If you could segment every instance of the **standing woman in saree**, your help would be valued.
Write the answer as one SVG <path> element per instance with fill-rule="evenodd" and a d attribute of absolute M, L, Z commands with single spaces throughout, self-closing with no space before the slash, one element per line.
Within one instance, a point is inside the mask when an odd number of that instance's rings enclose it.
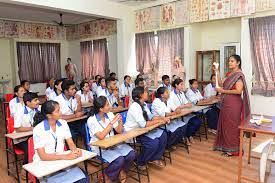
<path fill-rule="evenodd" d="M 250 114 L 250 110 L 249 93 L 248 93 L 244 74 L 241 70 L 241 57 L 238 55 L 232 55 L 229 59 L 229 63 L 228 63 L 230 71 L 226 75 L 226 77 L 222 82 L 219 78 L 220 88 L 216 88 L 217 92 L 221 93 L 221 107 L 218 124 L 218 128 L 216 140 L 214 146 L 214 150 L 222 151 L 224 156 L 239 156 L 239 140 L 240 132 L 238 127 L 249 120 Z"/>

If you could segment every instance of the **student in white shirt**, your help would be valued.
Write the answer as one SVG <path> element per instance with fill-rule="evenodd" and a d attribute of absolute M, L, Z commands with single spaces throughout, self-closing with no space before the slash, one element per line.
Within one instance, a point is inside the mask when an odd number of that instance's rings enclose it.
<path fill-rule="evenodd" d="M 165 87 L 170 91 L 172 91 L 172 87 L 170 83 L 170 77 L 167 75 L 163 75 L 162 78 L 162 85 L 161 83 L 159 87 Z"/>
<path fill-rule="evenodd" d="M 216 83 L 216 78 L 215 74 L 212 74 L 210 80 L 211 78 L 211 83 L 208 84 L 204 89 L 204 97 L 207 98 L 215 97 L 217 94 L 215 83 Z"/>
<path fill-rule="evenodd" d="M 137 87 L 133 89 L 132 96 L 134 103 L 130 107 L 128 111 L 126 121 L 124 125 L 125 131 L 129 131 L 135 129 L 148 127 L 154 125 L 158 123 L 169 122 L 169 119 L 158 118 L 154 117 L 148 108 L 145 103 L 148 99 L 148 92 L 142 87 Z M 166 147 L 167 141 L 167 133 L 159 128 L 157 128 L 141 136 L 137 137 L 137 142 L 141 143 L 143 147 L 142 151 L 139 155 L 137 161 L 140 169 L 144 170 L 147 163 L 151 163 L 159 167 L 165 167 L 161 159 Z"/>
<path fill-rule="evenodd" d="M 100 93 L 103 93 L 101 92 L 106 90 L 106 82 L 104 77 L 103 77 L 99 79 L 99 85 L 96 90 L 96 95 L 97 97 L 100 96 Z"/>
<path fill-rule="evenodd" d="M 54 86 L 54 92 L 51 92 L 49 96 L 48 100 L 56 100 L 54 99 L 62 93 L 62 87 L 61 89 L 62 82 L 65 80 L 63 79 L 57 79 L 56 81 L 55 79 Z"/>
<path fill-rule="evenodd" d="M 24 94 L 23 99 L 25 105 L 17 108 L 17 110 L 14 116 L 14 126 L 15 132 L 23 132 L 32 131 L 33 129 L 33 122 L 34 122 L 33 118 L 35 114 L 35 113 L 39 111 L 39 103 L 38 96 L 36 93 L 28 92 Z M 23 138 L 18 140 L 14 140 L 14 144 L 19 148 L 24 151 L 24 155 L 23 164 L 27 164 L 28 162 L 28 141 L 27 143 L 28 138 Z M 24 180 L 25 177 L 25 173 L 23 169 L 22 170 L 21 175 Z"/>
<path fill-rule="evenodd" d="M 91 139 L 90 138 L 90 143 L 107 138 L 114 135 L 114 131 L 119 134 L 123 132 L 123 123 L 120 114 L 114 115 L 110 110 L 110 106 L 108 101 L 106 97 L 100 96 L 94 100 L 94 115 L 90 117 L 87 122 Z M 120 173 L 125 176 L 128 172 L 131 164 L 134 160 L 136 158 L 136 154 L 134 150 L 127 144 L 123 143 L 102 151 L 102 158 L 109 163 L 108 167 L 104 170 L 110 180 L 114 182 L 119 181 L 119 177 Z M 92 146 L 93 151 L 100 155 L 98 147 Z"/>
<path fill-rule="evenodd" d="M 184 83 L 182 79 L 176 79 L 173 83 L 172 85 L 174 89 L 171 93 L 170 91 L 170 96 L 168 102 L 169 106 L 171 107 L 172 111 L 182 110 L 187 109 L 192 107 L 192 103 L 189 102 L 185 96 L 184 92 L 185 88 Z M 186 135 L 188 141 L 188 145 L 190 145 L 190 141 L 192 143 L 194 143 L 194 141 L 193 137 L 199 129 L 201 125 L 202 121 L 196 116 L 192 114 L 191 114 L 184 117 L 184 122 L 188 123 L 187 124 L 187 128 Z"/>
<path fill-rule="evenodd" d="M 51 78 L 49 81 L 48 86 L 45 92 L 45 94 L 47 98 L 48 100 L 50 95 L 53 91 L 54 93 L 54 82 L 55 82 L 54 78 Z"/>
<path fill-rule="evenodd" d="M 116 85 L 116 80 L 113 78 L 108 78 L 106 81 L 107 88 L 100 93 L 99 96 L 105 96 L 107 99 L 109 103 L 112 108 L 122 107 L 123 105 L 123 103 L 119 97 L 119 93 Z M 110 110 L 113 111 L 113 109 Z"/>
<path fill-rule="evenodd" d="M 79 98 L 82 104 L 93 103 L 93 94 L 90 90 L 88 81 L 84 80 L 80 83 L 80 90 L 76 92 L 76 97 L 80 97 Z"/>
<path fill-rule="evenodd" d="M 102 77 L 100 75 L 96 75 L 95 78 L 94 82 L 92 84 L 92 88 L 91 89 L 94 95 L 96 95 L 97 88 L 99 85 L 99 79 Z"/>
<path fill-rule="evenodd" d="M 140 77 L 141 78 L 137 78 L 135 81 L 135 87 L 143 87 L 144 88 L 145 87 L 144 80 L 144 79 Z"/>
<path fill-rule="evenodd" d="M 30 82 L 26 80 L 24 80 L 20 82 L 20 85 L 23 86 L 26 92 L 29 92 L 30 88 Z"/>
<path fill-rule="evenodd" d="M 131 96 L 132 91 L 133 89 L 133 85 L 131 83 L 131 77 L 129 75 L 125 75 L 127 76 L 124 76 L 124 83 L 122 84 L 121 85 L 119 89 L 119 94 L 120 98 L 124 99 L 127 96 Z"/>
<path fill-rule="evenodd" d="M 16 87 L 15 85 L 14 92 L 14 97 L 9 103 L 10 114 L 13 118 L 16 112 L 18 107 L 20 107 L 24 106 L 23 95 L 24 97 L 25 90 L 22 85 L 17 85 Z"/>
<path fill-rule="evenodd" d="M 36 113 L 34 119 L 34 123 L 33 136 L 35 153 L 33 158 L 34 162 L 44 161 L 67 160 L 73 160 L 77 158 L 82 156 L 82 151 L 79 149 L 77 149 L 73 141 L 68 125 L 66 121 L 61 119 L 61 113 L 59 105 L 57 102 L 51 100 L 47 101 L 42 105 L 41 112 Z M 72 166 L 74 167 L 67 168 L 66 171 L 61 171 L 50 175 L 39 180 L 40 183 L 53 182 L 72 183 L 70 182 L 85 183 L 89 183 L 89 178 L 83 173 L 81 169 L 76 166 Z M 64 152 L 65 142 L 66 142 L 71 152 L 67 154 L 61 154 Z"/>
<path fill-rule="evenodd" d="M 62 86 L 62 93 L 54 99 L 59 103 L 62 116 L 62 119 L 66 120 L 75 118 L 83 116 L 84 114 L 82 111 L 81 102 L 74 97 L 76 92 L 75 82 L 72 80 L 67 80 L 67 79 L 62 82 L 61 88 Z M 72 135 L 73 139 L 76 140 L 77 136 L 81 136 L 84 140 L 86 136 L 85 129 L 85 125 L 81 122 L 83 121 L 79 121 L 77 122 L 69 123 L 69 125 Z"/>
<path fill-rule="evenodd" d="M 152 112 L 154 116 L 166 117 L 170 116 L 175 115 L 181 112 L 180 110 L 175 111 L 171 113 L 171 108 L 168 102 L 169 96 L 169 92 L 167 88 L 165 87 L 161 87 L 157 89 L 156 93 L 156 97 L 152 104 Z M 167 148 L 171 149 L 169 148 L 176 149 L 175 145 L 181 141 L 186 136 L 187 122 L 182 121 L 179 117 L 179 119 L 175 119 L 170 122 L 170 123 L 166 125 L 166 127 L 168 134 L 167 144 Z"/>
<path fill-rule="evenodd" d="M 110 79 L 111 78 L 114 78 L 116 82 L 116 86 L 119 87 L 120 83 L 119 85 L 119 82 L 116 77 L 116 73 L 112 72 L 109 74 Z"/>
<path fill-rule="evenodd" d="M 212 98 L 206 99 L 203 98 L 199 90 L 198 89 L 198 82 L 196 79 L 193 79 L 189 80 L 190 87 L 187 92 L 186 95 L 191 102 L 195 105 L 197 104 L 199 105 L 203 105 L 203 104 L 208 102 L 212 100 Z M 218 113 L 216 109 L 212 108 L 208 109 L 203 111 L 206 115 L 208 123 L 209 131 L 210 132 L 216 134 L 217 125 L 218 121 Z"/>

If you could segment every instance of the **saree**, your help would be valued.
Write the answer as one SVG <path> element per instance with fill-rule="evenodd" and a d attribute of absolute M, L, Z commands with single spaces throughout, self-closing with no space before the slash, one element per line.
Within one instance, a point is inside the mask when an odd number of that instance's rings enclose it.
<path fill-rule="evenodd" d="M 238 80 L 242 81 L 244 86 L 242 95 L 230 94 L 221 94 L 221 106 L 218 124 L 217 135 L 216 140 L 214 146 L 214 150 L 232 153 L 233 154 L 239 152 L 239 141 L 240 131 L 238 127 L 244 123 L 248 122 L 250 118 L 250 108 L 249 95 L 246 84 L 244 74 L 241 72 L 236 72 L 229 75 L 226 79 L 223 84 L 223 88 L 226 90 L 231 90 L 236 89 L 235 85 Z"/>

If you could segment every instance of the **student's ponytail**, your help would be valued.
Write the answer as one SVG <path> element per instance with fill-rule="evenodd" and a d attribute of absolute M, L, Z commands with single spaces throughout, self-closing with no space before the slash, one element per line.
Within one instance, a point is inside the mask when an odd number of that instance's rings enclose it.
<path fill-rule="evenodd" d="M 146 110 L 144 108 L 144 104 L 141 104 L 140 99 L 141 99 L 141 95 L 144 93 L 144 88 L 142 87 L 137 87 L 133 89 L 132 93 L 132 97 L 133 101 L 139 104 L 142 110 L 144 119 L 147 121 L 148 120 L 148 116 Z"/>
<path fill-rule="evenodd" d="M 57 105 L 59 105 L 56 101 L 50 100 L 42 104 L 41 111 L 42 112 L 37 112 L 34 117 L 34 125 L 33 125 L 34 127 L 46 119 L 47 119 L 47 114 L 52 114 L 55 110 Z"/>

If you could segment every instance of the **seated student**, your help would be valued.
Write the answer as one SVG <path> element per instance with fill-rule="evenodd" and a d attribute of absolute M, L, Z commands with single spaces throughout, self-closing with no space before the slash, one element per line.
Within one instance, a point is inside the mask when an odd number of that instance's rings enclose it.
<path fill-rule="evenodd" d="M 163 75 L 162 78 L 162 84 L 158 87 L 166 87 L 170 92 L 172 89 L 172 87 L 170 83 L 170 77 L 167 75 Z"/>
<path fill-rule="evenodd" d="M 99 96 L 105 96 L 107 99 L 109 103 L 112 108 L 117 107 L 122 107 L 123 105 L 123 103 L 119 97 L 119 95 L 116 84 L 116 80 L 113 78 L 108 78 L 106 81 L 107 88 L 100 93 Z M 112 109 L 111 110 L 112 112 Z"/>
<path fill-rule="evenodd" d="M 48 100 L 56 100 L 54 99 L 62 93 L 62 89 L 61 86 L 64 79 L 57 79 L 56 81 L 55 79 L 54 86 L 54 92 L 51 92 L 49 96 Z"/>
<path fill-rule="evenodd" d="M 215 74 L 212 74 L 210 79 L 211 81 L 212 82 L 207 85 L 206 86 L 204 89 L 204 97 L 207 98 L 216 97 L 217 93 L 215 84 L 216 82 L 216 78 Z"/>
<path fill-rule="evenodd" d="M 180 110 L 172 112 L 168 102 L 169 96 L 169 92 L 167 88 L 165 87 L 161 87 L 157 89 L 156 93 L 156 97 L 152 104 L 152 112 L 154 116 L 168 117 L 180 113 Z M 168 132 L 167 146 L 170 150 L 170 148 L 175 149 L 175 145 L 178 143 L 186 136 L 187 122 L 185 122 L 180 119 L 175 119 L 165 126 Z"/>
<path fill-rule="evenodd" d="M 135 87 L 143 87 L 144 88 L 145 87 L 144 80 L 143 78 L 137 78 L 135 81 Z"/>
<path fill-rule="evenodd" d="M 125 131 L 128 131 L 139 128 L 143 128 L 151 126 L 164 121 L 169 123 L 169 120 L 167 119 L 153 117 L 145 102 L 148 100 L 148 94 L 143 87 L 137 87 L 133 89 L 132 96 L 134 103 L 130 107 L 128 111 L 126 121 L 124 125 Z M 166 147 L 167 141 L 167 133 L 160 129 L 157 128 L 141 136 L 137 137 L 137 142 L 141 143 L 143 147 L 142 151 L 139 155 L 137 161 L 139 166 L 141 170 L 144 170 L 147 163 L 151 163 L 159 167 L 165 167 L 161 159 Z"/>
<path fill-rule="evenodd" d="M 62 116 L 62 119 L 66 120 L 75 118 L 83 116 L 84 114 L 82 111 L 81 102 L 74 97 L 76 92 L 75 83 L 73 80 L 67 80 L 67 79 L 62 82 L 61 88 L 62 86 L 62 93 L 58 96 L 54 100 L 59 103 Z M 74 139 L 76 139 L 80 134 L 85 140 L 85 135 L 86 135 L 85 131 L 85 127 L 83 123 L 79 122 L 72 122 L 74 123 L 69 123 L 69 125 L 73 138 Z"/>
<path fill-rule="evenodd" d="M 136 79 L 143 78 L 143 75 L 142 74 L 138 74 L 136 77 Z"/>
<path fill-rule="evenodd" d="M 76 97 L 79 97 L 82 104 L 89 103 L 93 103 L 93 94 L 90 90 L 88 81 L 84 80 L 80 83 L 80 90 L 76 92 Z"/>
<path fill-rule="evenodd" d="M 14 116 L 14 126 L 15 132 L 23 132 L 32 131 L 33 129 L 33 122 L 34 122 L 33 118 L 35 114 L 35 113 L 39 111 L 39 103 L 38 96 L 36 93 L 28 92 L 24 93 L 23 100 L 25 105 L 21 107 L 18 107 L 16 112 Z M 21 138 L 23 139 L 14 140 L 14 144 L 19 148 L 24 151 L 24 155 L 23 164 L 27 164 L 28 162 L 28 141 L 27 143 L 28 138 Z M 24 180 L 25 178 L 25 172 L 22 168 L 21 175 Z"/>
<path fill-rule="evenodd" d="M 20 85 L 23 86 L 26 92 L 29 92 L 30 88 L 30 84 L 29 81 L 25 80 L 21 81 Z"/>
<path fill-rule="evenodd" d="M 110 106 L 108 101 L 106 97 L 100 96 L 94 100 L 94 115 L 90 117 L 87 122 L 88 127 L 91 138 L 90 143 L 107 138 L 114 135 L 114 130 L 117 133 L 123 133 L 123 124 L 121 116 L 119 114 L 115 115 L 110 111 Z M 108 162 L 109 164 L 105 171 L 105 172 L 111 181 L 118 181 L 120 173 L 124 174 L 128 172 L 130 167 L 131 162 L 135 159 L 136 155 L 135 151 L 127 144 L 120 144 L 108 149 L 102 151 L 102 158 Z M 92 146 L 93 151 L 100 155 L 98 147 Z"/>
<path fill-rule="evenodd" d="M 127 76 L 124 76 L 124 83 L 122 84 L 121 85 L 119 89 L 119 94 L 120 98 L 125 98 L 127 96 L 131 96 L 131 93 L 134 87 L 133 86 L 131 83 L 131 77 L 129 75 L 125 75 Z"/>
<path fill-rule="evenodd" d="M 54 93 L 54 82 L 55 82 L 54 78 L 52 78 L 48 81 L 50 82 L 46 85 L 48 86 L 45 92 L 45 94 L 47 98 L 48 100 L 50 95 L 53 91 Z"/>
<path fill-rule="evenodd" d="M 109 75 L 110 78 L 114 78 L 116 81 L 116 85 L 118 88 L 120 84 L 119 83 L 119 82 L 116 77 L 116 73 L 113 72 L 109 74 Z"/>
<path fill-rule="evenodd" d="M 179 76 L 175 75 L 173 75 L 172 78 L 172 83 L 176 80 L 174 79 L 179 79 Z"/>
<path fill-rule="evenodd" d="M 196 79 L 193 79 L 189 80 L 190 87 L 187 92 L 186 95 L 189 100 L 195 105 L 197 104 L 202 105 L 205 103 L 210 101 L 212 99 L 204 99 L 201 94 L 199 90 L 198 89 L 198 82 Z M 211 108 L 203 111 L 206 114 L 208 123 L 208 127 L 210 128 L 209 132 L 216 134 L 217 125 L 218 121 L 218 114 L 216 109 Z"/>
<path fill-rule="evenodd" d="M 97 87 L 96 94 L 97 97 L 100 96 L 100 93 L 103 93 L 101 92 L 106 90 L 106 82 L 104 77 L 103 77 L 99 79 L 99 86 Z"/>
<path fill-rule="evenodd" d="M 98 87 L 100 82 L 99 83 L 99 79 L 102 77 L 100 75 L 96 75 L 95 78 L 94 82 L 92 84 L 92 88 L 91 89 L 94 95 L 96 95 L 97 87 Z"/>
<path fill-rule="evenodd" d="M 71 137 L 71 134 L 68 125 L 66 121 L 61 119 L 61 114 L 59 105 L 57 102 L 50 100 L 42 104 L 41 112 L 36 113 L 34 117 L 34 123 L 33 136 L 35 153 L 33 158 L 34 162 L 43 161 L 68 160 L 72 160 L 82 156 L 82 151 L 79 149 L 77 149 Z M 39 180 L 40 183 L 53 182 L 72 183 L 70 182 L 84 183 L 88 183 L 89 178 L 83 173 L 81 169 L 76 166 L 74 166 L 62 171 L 60 171 L 49 176 L 45 178 Z M 71 152 L 67 154 L 60 154 L 64 152 L 65 140 Z"/>
<path fill-rule="evenodd" d="M 23 96 L 25 92 L 25 90 L 22 85 L 17 85 L 16 87 L 15 85 L 14 92 L 14 97 L 9 103 L 10 114 L 13 118 L 16 112 L 18 107 L 20 107 L 24 106 Z"/>
<path fill-rule="evenodd" d="M 172 85 L 174 89 L 171 93 L 170 91 L 170 96 L 168 102 L 168 103 L 172 110 L 173 111 L 181 110 L 190 108 L 192 107 L 192 103 L 189 102 L 186 98 L 184 92 L 185 86 L 184 88 L 184 83 L 182 79 L 176 79 L 173 83 Z M 190 145 L 190 141 L 192 143 L 194 143 L 194 141 L 193 137 L 199 129 L 202 122 L 199 118 L 192 114 L 191 114 L 184 117 L 184 122 L 187 122 L 187 126 L 186 135 L 188 141 L 188 145 Z"/>

